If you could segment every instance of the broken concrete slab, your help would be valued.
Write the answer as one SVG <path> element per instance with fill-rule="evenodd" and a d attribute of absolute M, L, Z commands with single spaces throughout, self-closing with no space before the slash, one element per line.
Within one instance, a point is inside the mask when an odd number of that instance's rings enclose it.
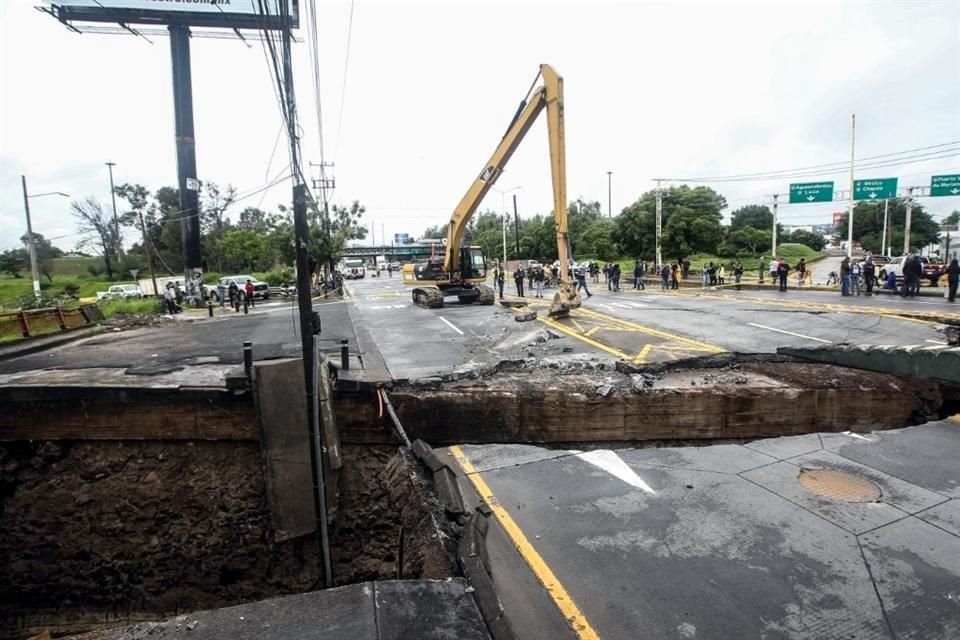
<path fill-rule="evenodd" d="M 517 322 L 526 322 L 536 320 L 538 316 L 537 311 L 534 310 L 527 313 L 521 314 L 516 315 L 514 319 Z"/>
<path fill-rule="evenodd" d="M 142 623 L 127 627 L 75 636 L 73 640 L 173 640 L 186 636 L 217 640 L 259 640 L 263 638 L 310 640 L 400 640 L 410 638 L 456 638 L 466 640 L 486 640 L 490 637 L 474 601 L 461 578 L 443 581 L 421 580 L 365 582 L 348 586 L 182 615 L 159 622 Z"/>

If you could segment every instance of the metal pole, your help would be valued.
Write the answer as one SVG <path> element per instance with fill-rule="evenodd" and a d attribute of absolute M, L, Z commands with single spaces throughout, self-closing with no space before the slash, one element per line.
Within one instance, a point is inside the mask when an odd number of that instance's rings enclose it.
<path fill-rule="evenodd" d="M 143 246 L 146 257 L 147 264 L 153 287 L 153 295 L 160 296 L 160 292 L 158 288 L 155 273 L 149 248 L 149 244 L 147 232 L 143 216 L 142 211 L 138 211 L 143 237 Z"/>
<path fill-rule="evenodd" d="M 27 227 L 28 246 L 33 282 L 33 289 L 35 298 L 38 302 L 41 298 L 41 294 L 38 267 L 35 246 L 35 240 L 32 229 L 32 225 L 29 207 L 29 199 L 24 175 L 22 175 L 22 186 Z"/>
<path fill-rule="evenodd" d="M 889 200 L 885 198 L 884 205 L 883 232 L 882 233 L 882 246 L 881 255 L 887 256 L 887 239 L 888 217 L 888 208 Z"/>
<path fill-rule="evenodd" d="M 612 171 L 607 171 L 608 179 L 608 218 L 612 218 Z"/>
<path fill-rule="evenodd" d="M 315 461 L 314 469 L 315 473 L 314 482 L 319 495 L 324 497 L 317 505 L 320 511 L 318 515 L 320 523 L 321 548 L 324 570 L 325 583 L 328 587 L 333 585 L 332 567 L 328 527 L 328 520 L 325 487 L 325 474 L 323 452 L 321 414 L 319 405 L 320 391 L 319 387 L 321 378 L 319 374 L 319 368 L 322 364 L 317 336 L 313 335 L 312 360 L 315 371 L 315 386 L 313 390 L 313 414 L 315 418 L 313 425 L 312 452 L 312 457 Z"/>
<path fill-rule="evenodd" d="M 854 196 L 854 166 L 855 162 L 854 158 L 855 142 L 855 114 L 852 114 L 851 137 L 851 152 L 850 175 L 850 191 L 848 205 L 848 238 L 847 257 L 852 257 L 853 243 Z"/>
<path fill-rule="evenodd" d="M 909 254 L 910 250 L 911 217 L 912 215 L 912 199 L 913 187 L 909 187 L 907 191 L 905 224 L 904 235 L 904 242 L 903 255 Z"/>
<path fill-rule="evenodd" d="M 515 229 L 515 236 L 516 252 L 519 259 L 520 256 L 519 231 L 519 223 L 516 194 L 513 194 L 514 223 Z"/>
<path fill-rule="evenodd" d="M 776 257 L 777 245 L 778 208 L 778 194 L 773 194 L 773 219 L 772 242 L 772 257 Z"/>
<path fill-rule="evenodd" d="M 199 195 L 197 190 L 188 188 L 188 179 L 192 183 L 197 177 L 189 42 L 190 34 L 188 27 L 181 25 L 172 25 L 168 27 L 170 34 L 174 101 L 175 129 L 179 199 L 181 218 L 185 280 L 188 296 L 193 297 L 197 294 L 193 274 L 202 268 L 201 243 L 201 228 L 199 216 Z"/>
<path fill-rule="evenodd" d="M 656 234 L 655 239 L 656 255 L 655 255 L 657 267 L 662 268 L 661 240 L 662 228 L 662 206 L 661 179 L 657 179 L 656 196 Z"/>
<path fill-rule="evenodd" d="M 507 217 L 505 202 L 505 193 L 501 191 L 502 229 L 503 245 L 503 269 L 506 270 L 507 256 L 507 243 L 506 239 Z"/>
<path fill-rule="evenodd" d="M 120 238 L 120 234 L 115 197 L 115 191 L 112 168 L 116 165 L 111 160 L 105 163 L 109 171 L 112 205 L 115 232 L 118 252 L 118 254 L 122 254 L 122 243 Z"/>
<path fill-rule="evenodd" d="M 293 197 L 295 242 L 297 277 L 297 291 L 301 338 L 301 354 L 303 365 L 307 415 L 307 425 L 311 442 L 315 441 L 322 426 L 322 416 L 315 412 L 317 370 L 313 357 L 314 342 L 309 263 L 309 242 L 310 238 L 306 207 L 307 192 L 300 169 L 300 153 L 294 92 L 291 48 L 292 36 L 289 22 L 281 29 L 283 78 L 287 132 L 290 146 L 291 164 L 293 171 Z M 317 531 L 321 532 L 320 551 L 324 552 L 322 534 L 325 528 L 326 498 L 317 482 L 322 473 L 318 467 L 323 463 L 312 446 L 310 452 L 313 475 L 312 489 L 314 498 Z M 325 574 L 330 567 L 325 567 Z"/>

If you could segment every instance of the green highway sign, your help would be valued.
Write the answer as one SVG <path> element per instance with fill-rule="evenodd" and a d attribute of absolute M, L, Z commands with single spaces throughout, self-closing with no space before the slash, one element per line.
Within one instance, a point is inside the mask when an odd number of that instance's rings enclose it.
<path fill-rule="evenodd" d="M 880 179 L 872 179 L 856 180 L 854 183 L 854 200 L 879 200 L 896 198 L 898 178 L 882 178 Z"/>
<path fill-rule="evenodd" d="M 960 196 L 960 174 L 932 176 L 931 181 L 931 196 Z"/>
<path fill-rule="evenodd" d="M 832 202 L 833 198 L 834 182 L 799 183 L 790 185 L 789 201 L 791 204 L 798 203 Z"/>

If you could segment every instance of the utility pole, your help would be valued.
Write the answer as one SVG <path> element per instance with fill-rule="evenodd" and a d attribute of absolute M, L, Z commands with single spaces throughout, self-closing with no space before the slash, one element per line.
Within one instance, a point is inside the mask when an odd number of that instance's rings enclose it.
<path fill-rule="evenodd" d="M 778 208 L 778 200 L 779 194 L 773 194 L 773 218 L 772 241 L 772 257 L 776 257 L 777 245 Z"/>
<path fill-rule="evenodd" d="M 903 256 L 909 255 L 910 249 L 911 220 L 913 203 L 912 201 L 913 187 L 909 187 L 907 190 L 905 226 L 904 233 L 904 243 Z"/>
<path fill-rule="evenodd" d="M 22 186 L 27 226 L 29 255 L 33 282 L 33 289 L 35 298 L 38 302 L 41 298 L 40 284 L 35 245 L 35 239 L 33 234 L 29 206 L 29 198 L 24 174 L 22 177 Z"/>
<path fill-rule="evenodd" d="M 853 242 L 854 199 L 854 172 L 855 126 L 855 114 L 852 114 L 851 127 L 851 151 L 850 174 L 850 191 L 848 205 L 848 238 L 847 257 L 852 258 Z"/>
<path fill-rule="evenodd" d="M 154 295 L 159 297 L 161 294 L 158 288 L 149 247 L 149 242 L 144 219 L 142 212 L 138 210 L 138 212 L 143 238 L 143 246 L 146 257 L 147 264 L 150 274 L 152 282 Z"/>
<path fill-rule="evenodd" d="M 329 543 L 323 457 L 321 451 L 322 416 L 319 411 L 318 400 L 318 363 L 310 286 L 309 249 L 310 236 L 306 208 L 307 188 L 300 166 L 301 161 L 292 65 L 292 44 L 291 19 L 285 14 L 286 21 L 281 30 L 283 79 L 287 133 L 289 139 L 292 171 L 294 222 L 297 280 L 297 292 L 306 406 L 307 424 L 311 445 L 310 450 L 312 477 L 312 486 L 317 530 L 320 534 L 320 547 L 326 587 L 333 585 L 331 557 Z"/>
<path fill-rule="evenodd" d="M 888 209 L 889 199 L 885 199 L 884 204 L 883 233 L 882 231 L 882 246 L 881 255 L 887 256 L 887 239 L 888 217 Z"/>
<path fill-rule="evenodd" d="M 108 161 L 104 164 L 108 166 L 110 181 L 111 194 L 115 233 L 118 251 L 118 254 L 122 254 L 123 250 L 120 238 L 120 234 L 115 197 L 115 191 L 112 170 L 116 163 Z"/>
<path fill-rule="evenodd" d="M 656 216 L 655 253 L 656 263 L 658 268 L 662 267 L 661 237 L 662 231 L 662 200 L 661 183 L 662 179 L 656 179 L 657 184 L 656 189 L 656 206 L 655 208 Z"/>
<path fill-rule="evenodd" d="M 519 223 L 517 203 L 517 199 L 516 194 L 513 194 L 514 223 L 515 229 L 515 236 L 516 252 L 518 259 L 520 256 L 519 231 Z"/>
<path fill-rule="evenodd" d="M 612 218 L 612 172 L 607 170 L 608 180 L 608 218 Z"/>

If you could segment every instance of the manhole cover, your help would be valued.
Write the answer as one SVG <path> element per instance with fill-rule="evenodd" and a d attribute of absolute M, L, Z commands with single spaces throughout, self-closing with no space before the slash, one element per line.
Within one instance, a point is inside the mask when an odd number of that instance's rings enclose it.
<path fill-rule="evenodd" d="M 873 502 L 879 500 L 882 494 L 880 488 L 873 482 L 861 476 L 852 473 L 830 469 L 819 469 L 805 468 L 800 471 L 799 479 L 802 485 L 813 493 L 836 500 L 848 502 Z"/>

